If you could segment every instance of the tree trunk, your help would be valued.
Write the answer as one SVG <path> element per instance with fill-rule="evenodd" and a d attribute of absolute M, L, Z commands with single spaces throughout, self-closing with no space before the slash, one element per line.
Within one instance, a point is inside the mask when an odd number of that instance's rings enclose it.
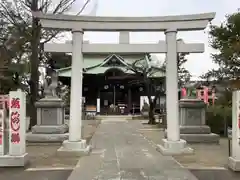
<path fill-rule="evenodd" d="M 155 107 L 153 102 L 151 101 L 153 100 L 149 101 L 149 120 L 148 124 L 156 124 L 154 114 L 154 107 Z"/>
<path fill-rule="evenodd" d="M 32 32 L 31 47 L 31 51 L 32 53 L 30 58 L 31 62 L 31 71 L 30 90 L 30 122 L 29 129 L 31 129 L 31 127 L 37 124 L 37 113 L 35 105 L 36 100 L 37 102 L 38 95 L 39 75 L 38 71 L 39 63 L 38 55 L 39 53 L 40 33 L 41 29 L 39 22 L 39 19 L 32 17 Z M 31 10 L 33 11 L 37 11 L 38 9 L 38 0 L 33 0 L 31 6 Z"/>
<path fill-rule="evenodd" d="M 224 118 L 223 116 L 224 120 L 224 137 L 227 137 L 228 135 L 228 124 L 226 114 L 226 112 L 223 108 L 224 114 Z"/>

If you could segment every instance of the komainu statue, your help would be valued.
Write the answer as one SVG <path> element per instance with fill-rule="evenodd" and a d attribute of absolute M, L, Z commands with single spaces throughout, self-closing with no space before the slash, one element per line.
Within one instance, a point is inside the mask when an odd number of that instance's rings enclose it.
<path fill-rule="evenodd" d="M 46 79 L 45 78 L 44 85 L 44 93 L 46 98 L 51 97 L 58 97 L 56 90 L 58 86 L 58 76 L 56 71 L 52 71 L 51 80 L 51 82 L 49 86 L 48 83 Z"/>

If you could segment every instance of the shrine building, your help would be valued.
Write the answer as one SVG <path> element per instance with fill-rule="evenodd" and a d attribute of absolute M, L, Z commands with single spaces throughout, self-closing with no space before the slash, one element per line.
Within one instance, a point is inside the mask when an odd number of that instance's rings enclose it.
<path fill-rule="evenodd" d="M 124 114 L 139 114 L 143 105 L 144 101 L 148 101 L 147 99 L 146 88 L 143 82 L 139 81 L 139 77 L 131 69 L 129 65 L 133 63 L 137 60 L 145 57 L 145 54 L 87 54 L 84 55 L 83 74 L 83 85 L 82 87 L 83 101 L 85 105 L 86 111 L 95 111 L 100 114 L 117 114 L 115 115 Z M 156 107 L 156 111 L 159 111 L 161 105 L 165 104 L 165 72 L 159 70 L 152 74 L 150 78 L 154 79 L 156 83 L 157 87 L 155 88 L 161 88 L 162 92 L 159 99 L 157 101 Z M 57 70 L 59 79 L 63 84 L 70 86 L 71 80 L 71 66 L 63 68 Z M 150 63 L 152 68 L 155 67 L 151 61 L 149 62 L 145 59 L 147 63 Z M 152 90 L 152 94 L 154 97 L 154 90 Z"/>

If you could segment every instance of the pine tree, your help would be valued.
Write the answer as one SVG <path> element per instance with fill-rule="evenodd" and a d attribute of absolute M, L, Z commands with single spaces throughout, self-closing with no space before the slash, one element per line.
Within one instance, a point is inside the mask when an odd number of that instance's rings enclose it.
<path fill-rule="evenodd" d="M 211 25 L 209 33 L 210 39 L 210 45 L 216 52 L 211 55 L 213 62 L 218 65 L 218 69 L 213 69 L 206 73 L 202 78 L 213 78 L 217 80 L 222 83 L 227 83 L 231 87 L 240 87 L 239 78 L 240 80 L 240 12 L 237 12 L 226 16 L 226 20 L 218 26 L 216 25 Z"/>

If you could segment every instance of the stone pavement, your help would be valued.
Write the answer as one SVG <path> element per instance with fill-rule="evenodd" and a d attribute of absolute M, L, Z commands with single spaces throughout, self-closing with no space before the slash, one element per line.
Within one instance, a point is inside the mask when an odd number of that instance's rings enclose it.
<path fill-rule="evenodd" d="M 78 164 L 69 177 L 68 180 L 76 180 L 80 179 L 89 180 L 157 180 L 196 180 L 198 179 L 186 169 L 182 168 L 171 156 L 163 156 L 158 152 L 156 150 L 155 145 L 146 139 L 138 130 L 142 128 L 141 122 L 137 121 L 128 121 L 120 119 L 116 119 L 114 120 L 103 120 L 93 137 L 92 142 L 93 150 L 89 157 L 87 156 L 80 159 Z"/>

